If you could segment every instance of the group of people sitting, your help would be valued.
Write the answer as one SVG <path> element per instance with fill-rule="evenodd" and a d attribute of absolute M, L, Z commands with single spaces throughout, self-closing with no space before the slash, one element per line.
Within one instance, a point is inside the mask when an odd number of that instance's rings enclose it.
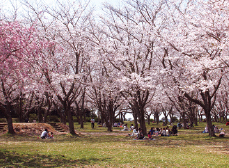
<path fill-rule="evenodd" d="M 49 133 L 47 129 L 45 129 L 41 134 L 41 139 L 53 139 L 54 137 L 53 136 L 53 132 Z"/>
<path fill-rule="evenodd" d="M 124 128 L 120 131 L 130 131 L 134 130 L 135 127 L 134 127 L 132 123 L 129 129 L 127 126 L 127 124 L 123 124 L 122 128 L 123 127 Z"/>
<path fill-rule="evenodd" d="M 225 131 L 222 127 L 220 130 L 217 126 L 213 125 L 214 133 L 219 133 L 219 137 L 224 137 L 225 135 Z M 207 124 L 203 132 L 204 133 L 209 133 L 208 127 Z"/>
<path fill-rule="evenodd" d="M 148 137 L 151 138 L 153 136 L 168 136 L 173 135 L 177 136 L 178 130 L 177 131 L 177 127 L 178 126 L 174 125 L 171 130 L 168 126 L 165 128 L 156 128 L 155 130 L 153 126 L 150 131 L 148 133 Z"/>
<path fill-rule="evenodd" d="M 153 126 L 148 133 L 148 138 L 150 139 L 154 139 L 151 137 L 156 136 L 164 136 L 177 135 L 178 131 L 177 132 L 177 127 L 178 126 L 174 125 L 171 130 L 170 130 L 168 126 L 165 128 L 156 128 L 156 130 Z M 133 133 L 128 135 L 131 136 L 136 137 L 136 139 L 144 139 L 144 135 L 141 128 L 137 129 L 139 128 L 134 128 L 133 131 Z"/>
<path fill-rule="evenodd" d="M 145 138 L 143 132 L 141 128 L 138 128 L 134 127 L 133 129 L 133 133 L 131 134 L 127 134 L 130 136 L 132 136 L 136 138 L 137 139 L 144 139 Z"/>

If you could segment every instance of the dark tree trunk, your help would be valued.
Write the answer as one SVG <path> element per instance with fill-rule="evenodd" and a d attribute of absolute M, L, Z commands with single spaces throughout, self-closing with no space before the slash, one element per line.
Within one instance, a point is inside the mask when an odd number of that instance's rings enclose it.
<path fill-rule="evenodd" d="M 198 115 L 197 108 L 195 111 L 196 115 L 195 113 L 195 118 L 194 122 L 195 126 L 198 126 Z"/>
<path fill-rule="evenodd" d="M 159 115 L 157 111 L 155 114 L 155 116 L 157 124 L 158 126 L 159 122 Z"/>
<path fill-rule="evenodd" d="M 144 135 L 147 135 L 147 131 L 145 123 L 145 112 L 143 107 L 139 107 L 139 116 L 140 128 L 141 128 Z"/>
<path fill-rule="evenodd" d="M 138 130 L 138 127 L 137 116 L 136 112 L 133 111 L 134 123 L 135 128 L 137 128 Z"/>
<path fill-rule="evenodd" d="M 15 134 L 13 127 L 12 117 L 9 115 L 5 118 L 7 119 L 8 127 L 8 133 L 13 134 Z"/>
<path fill-rule="evenodd" d="M 8 126 L 8 133 L 13 134 L 15 134 L 15 132 L 13 128 L 13 124 L 11 114 L 10 115 L 11 112 L 10 111 L 11 107 L 10 102 L 6 102 L 7 106 L 6 104 L 6 108 L 5 109 L 2 105 L 1 108 L 6 118 Z"/>
<path fill-rule="evenodd" d="M 218 122 L 218 117 L 216 111 L 214 114 L 214 121 L 217 122 Z"/>
<path fill-rule="evenodd" d="M 23 122 L 23 107 L 22 109 L 23 105 L 22 98 L 19 98 L 19 121 L 22 122 Z"/>
<path fill-rule="evenodd" d="M 68 118 L 69 126 L 69 128 L 70 134 L 75 135 L 76 135 L 74 128 L 74 124 L 72 114 L 70 109 L 68 107 L 66 110 Z"/>
<path fill-rule="evenodd" d="M 65 124 L 66 126 L 66 114 L 64 110 L 63 113 L 62 111 L 60 115 L 61 119 L 61 123 Z"/>
<path fill-rule="evenodd" d="M 80 128 L 83 129 L 84 127 L 83 113 L 83 109 L 81 109 L 80 112 Z"/>
<path fill-rule="evenodd" d="M 80 111 L 77 105 L 76 109 L 76 113 L 77 121 L 79 125 L 81 124 L 80 121 L 81 121 L 80 116 Z"/>
<path fill-rule="evenodd" d="M 107 125 L 107 131 L 112 132 L 113 131 L 112 128 L 112 120 L 111 122 L 112 118 L 111 116 L 108 116 Z M 110 115 L 113 115 L 111 113 L 113 112 L 111 111 L 110 110 Z"/>
<path fill-rule="evenodd" d="M 211 97 L 210 94 L 209 90 L 205 91 L 206 92 L 201 92 L 201 95 L 203 102 L 200 101 L 196 99 L 191 98 L 186 92 L 185 95 L 189 100 L 191 100 L 196 103 L 200 105 L 204 110 L 205 114 L 208 127 L 209 135 L 210 137 L 215 136 L 214 130 L 212 125 L 211 116 L 211 110 L 213 106 L 216 99 L 216 94 L 215 96 L 216 91 L 218 88 L 220 84 L 220 80 L 219 83 L 217 87 L 215 87 L 215 91 L 213 95 Z M 211 100 L 213 98 L 214 95 L 214 97 L 213 104 Z"/>
<path fill-rule="evenodd" d="M 165 117 L 165 125 L 168 125 L 168 118 L 166 114 Z"/>
<path fill-rule="evenodd" d="M 212 125 L 211 117 L 210 112 L 210 111 L 207 107 L 205 110 L 206 119 L 209 133 L 209 136 L 215 136 L 214 129 Z"/>
<path fill-rule="evenodd" d="M 112 124 L 109 122 L 108 121 L 107 127 L 107 131 L 112 132 L 113 131 L 112 128 Z"/>
<path fill-rule="evenodd" d="M 43 123 L 43 120 L 41 107 L 40 106 L 37 110 L 37 114 L 38 120 L 39 123 Z"/>

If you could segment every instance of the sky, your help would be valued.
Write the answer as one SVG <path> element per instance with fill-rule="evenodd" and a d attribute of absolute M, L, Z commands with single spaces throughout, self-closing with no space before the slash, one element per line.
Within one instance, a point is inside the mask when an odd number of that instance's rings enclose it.
<path fill-rule="evenodd" d="M 9 14 L 13 12 L 15 10 L 12 8 L 12 4 L 16 4 L 15 7 L 20 9 L 21 5 L 20 4 L 21 1 L 27 1 L 32 4 L 36 4 L 36 2 L 44 2 L 49 5 L 53 5 L 58 0 L 0 0 L 0 12 L 3 13 Z M 116 7 L 120 7 L 122 4 L 122 0 L 90 0 L 90 4 L 89 5 L 90 7 L 94 7 L 96 11 L 97 12 L 94 12 L 99 14 L 102 9 L 104 3 L 108 3 Z M 87 0 L 78 0 L 81 1 L 89 1 Z M 71 1 L 75 1 L 73 0 L 68 0 Z M 63 0 L 59 0 L 61 1 Z"/>
<path fill-rule="evenodd" d="M 103 3 L 107 3 L 106 2 L 115 6 L 117 6 L 121 4 L 121 0 L 91 0 L 91 4 L 95 5 L 97 9 L 98 7 L 98 9 L 101 8 Z"/>

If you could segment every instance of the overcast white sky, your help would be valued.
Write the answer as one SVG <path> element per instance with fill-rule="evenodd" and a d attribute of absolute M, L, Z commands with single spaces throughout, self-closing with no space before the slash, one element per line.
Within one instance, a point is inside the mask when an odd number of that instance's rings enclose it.
<path fill-rule="evenodd" d="M 13 7 L 12 9 L 12 4 L 16 5 L 15 7 L 20 9 L 21 5 L 20 4 L 20 2 L 24 0 L 0 0 L 0 12 L 5 13 L 7 15 L 6 13 L 8 13 L 8 14 L 14 11 Z M 102 11 L 103 3 L 107 3 L 106 2 L 117 7 L 120 7 L 122 4 L 122 0 L 90 0 L 90 4 L 89 5 L 90 7 L 94 7 L 97 13 L 98 11 L 98 14 L 101 9 Z M 53 5 L 57 0 L 27 0 L 28 2 L 33 4 L 33 2 L 43 2 L 49 5 Z M 86 0 L 79 0 L 82 1 L 88 1 Z M 71 0 L 69 1 L 73 1 L 75 0 Z"/>

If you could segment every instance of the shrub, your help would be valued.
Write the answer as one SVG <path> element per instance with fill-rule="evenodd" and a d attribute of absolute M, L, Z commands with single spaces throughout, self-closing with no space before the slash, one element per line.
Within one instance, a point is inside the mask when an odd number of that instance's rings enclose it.
<path fill-rule="evenodd" d="M 32 123 L 34 121 L 32 120 L 37 120 L 37 115 L 34 113 L 30 114 L 29 115 L 29 122 Z"/>
<path fill-rule="evenodd" d="M 177 117 L 173 117 L 171 118 L 171 122 L 175 123 L 173 122 L 178 122 L 178 121 Z"/>
<path fill-rule="evenodd" d="M 51 116 L 47 116 L 47 121 L 52 122 L 60 122 L 60 118 L 59 120 L 58 116 L 54 115 L 49 115 Z"/>
<path fill-rule="evenodd" d="M 12 118 L 12 122 L 14 123 L 18 123 L 19 121 L 19 119 L 17 118 Z"/>
<path fill-rule="evenodd" d="M 6 121 L 7 123 L 6 118 L 0 118 L 0 123 L 5 123 Z"/>
<path fill-rule="evenodd" d="M 76 116 L 73 116 L 73 122 L 78 122 L 78 120 Z"/>

